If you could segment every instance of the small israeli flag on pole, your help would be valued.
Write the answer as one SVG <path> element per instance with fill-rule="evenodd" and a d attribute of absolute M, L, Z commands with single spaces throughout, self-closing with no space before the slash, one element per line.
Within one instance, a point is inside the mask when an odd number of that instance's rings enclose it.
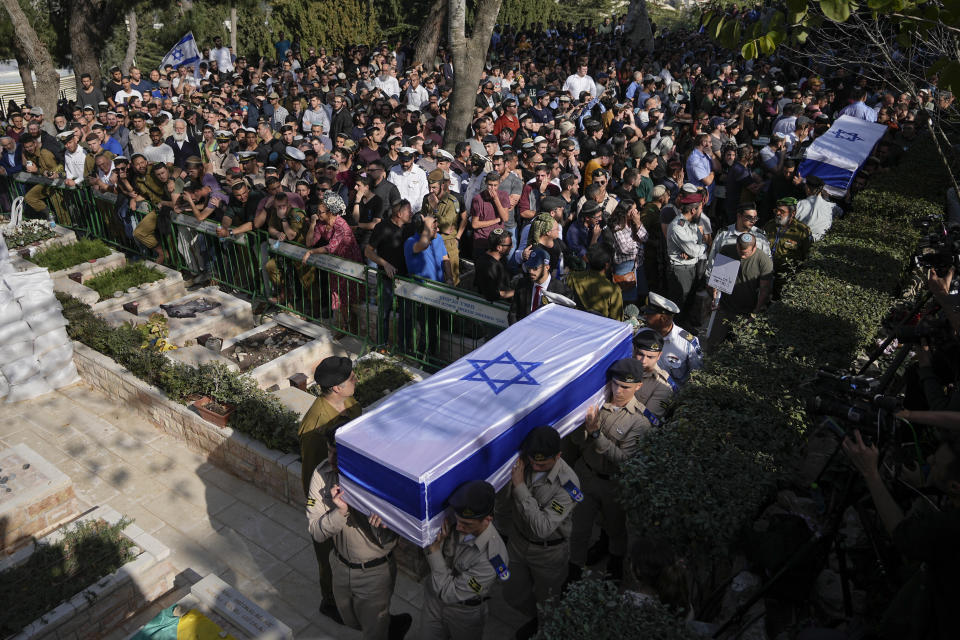
<path fill-rule="evenodd" d="M 197 46 L 192 32 L 189 32 L 165 55 L 158 68 L 163 69 L 167 64 L 171 65 L 175 68 L 185 65 L 192 65 L 200 60 L 200 53 Z"/>

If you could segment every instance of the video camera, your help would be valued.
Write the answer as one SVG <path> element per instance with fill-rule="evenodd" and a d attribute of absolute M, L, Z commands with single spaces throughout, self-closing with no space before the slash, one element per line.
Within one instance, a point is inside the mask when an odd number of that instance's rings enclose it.
<path fill-rule="evenodd" d="M 859 425 L 876 424 L 881 417 L 881 412 L 895 413 L 901 406 L 901 399 L 895 396 L 883 395 L 884 382 L 879 379 L 862 375 L 852 375 L 828 369 L 819 369 L 811 386 L 813 393 L 806 401 L 806 408 L 810 413 L 838 418 Z M 844 433 L 837 432 L 842 437 Z"/>
<path fill-rule="evenodd" d="M 939 277 L 944 277 L 951 266 L 960 268 L 960 227 L 956 226 L 947 227 L 941 218 L 932 216 L 914 222 L 915 227 L 924 232 L 918 244 L 917 252 L 914 257 L 914 263 L 918 268 L 933 268 Z"/>

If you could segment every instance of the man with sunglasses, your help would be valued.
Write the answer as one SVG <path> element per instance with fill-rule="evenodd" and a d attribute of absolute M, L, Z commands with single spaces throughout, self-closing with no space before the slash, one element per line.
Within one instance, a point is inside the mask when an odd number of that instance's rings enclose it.
<path fill-rule="evenodd" d="M 735 244 L 738 237 L 744 233 L 752 233 L 756 238 L 756 248 L 772 258 L 772 254 L 766 234 L 756 224 L 758 220 L 758 212 L 754 203 L 743 203 L 738 208 L 736 222 L 720 230 L 714 239 L 707 262 L 705 277 L 709 280 L 717 253 L 725 247 Z"/>

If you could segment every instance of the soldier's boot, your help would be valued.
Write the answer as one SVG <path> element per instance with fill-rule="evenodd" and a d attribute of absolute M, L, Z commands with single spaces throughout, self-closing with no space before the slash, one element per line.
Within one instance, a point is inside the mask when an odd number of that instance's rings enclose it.
<path fill-rule="evenodd" d="M 623 556 L 612 555 L 608 558 L 607 565 L 607 571 L 613 581 L 619 583 L 623 577 L 623 566 L 624 560 Z"/>

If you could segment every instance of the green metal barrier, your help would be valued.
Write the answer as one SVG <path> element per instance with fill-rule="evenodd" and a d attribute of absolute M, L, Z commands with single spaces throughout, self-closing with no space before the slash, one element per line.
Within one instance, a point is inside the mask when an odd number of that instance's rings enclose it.
<path fill-rule="evenodd" d="M 370 304 L 376 290 L 376 272 L 363 264 L 326 254 L 312 254 L 305 265 L 302 260 L 307 249 L 299 245 L 271 240 L 266 233 L 261 233 L 264 279 L 265 290 L 278 306 L 361 340 L 366 344 L 371 343 L 376 331 L 376 307 Z"/>
<path fill-rule="evenodd" d="M 395 329 L 389 334 L 391 350 L 395 353 L 414 360 L 430 368 L 440 368 L 464 356 L 508 326 L 508 306 L 491 303 L 471 292 L 446 286 L 440 283 L 414 278 L 396 277 L 392 283 L 383 279 L 379 299 L 392 298 L 391 308 Z"/>
<path fill-rule="evenodd" d="M 220 238 L 217 234 L 220 224 L 209 220 L 200 221 L 193 217 L 182 214 L 174 214 L 172 218 L 172 241 L 175 248 L 176 268 L 196 274 L 207 274 L 218 283 L 246 294 L 255 299 L 262 294 L 260 268 L 258 234 L 253 232 Z"/>

